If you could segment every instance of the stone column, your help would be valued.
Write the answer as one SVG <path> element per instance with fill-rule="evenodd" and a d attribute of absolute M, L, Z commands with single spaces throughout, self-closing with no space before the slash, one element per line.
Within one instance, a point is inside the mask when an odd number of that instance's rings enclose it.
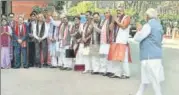
<path fill-rule="evenodd" d="M 9 1 L 5 1 L 7 2 L 6 5 L 6 13 L 8 14 L 13 11 L 11 9 L 12 7 L 12 5 L 10 0 L 7 0 Z"/>
<path fill-rule="evenodd" d="M 2 1 L 0 1 L 0 8 L 1 6 L 0 12 L 0 16 L 2 13 Z"/>

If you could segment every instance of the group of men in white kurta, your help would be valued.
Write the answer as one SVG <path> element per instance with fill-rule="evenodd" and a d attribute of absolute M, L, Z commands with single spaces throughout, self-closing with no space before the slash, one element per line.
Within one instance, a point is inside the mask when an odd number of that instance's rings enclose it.
<path fill-rule="evenodd" d="M 60 15 L 60 20 L 54 19 L 53 17 L 49 17 L 49 21 L 46 21 L 45 26 L 45 30 L 46 30 L 43 37 L 42 38 L 48 37 L 49 38 L 51 42 L 49 46 L 50 53 L 51 57 L 51 63 L 52 67 L 57 67 L 58 65 L 61 69 L 66 70 L 72 70 L 74 67 L 74 65 L 79 65 L 84 64 L 86 69 L 82 72 L 85 73 L 100 74 L 104 76 L 108 76 L 112 78 L 122 78 L 122 76 L 124 76 L 123 78 L 129 78 L 130 76 L 129 65 L 127 61 L 125 63 L 122 69 L 120 69 L 121 64 L 110 61 L 107 60 L 108 53 L 110 46 L 110 42 L 115 42 L 112 37 L 117 38 L 118 43 L 122 43 L 126 44 L 128 40 L 129 34 L 129 24 L 128 24 L 124 27 L 126 27 L 125 31 L 121 31 L 124 33 L 119 33 L 111 36 L 110 32 L 113 31 L 111 23 L 118 22 L 122 27 L 122 24 L 128 16 L 124 14 L 124 8 L 120 8 L 116 11 L 118 12 L 118 16 L 114 18 L 112 18 L 110 10 L 106 10 L 105 15 L 106 17 L 104 21 L 101 21 L 99 12 L 92 13 L 91 11 L 87 11 L 86 14 L 87 22 L 84 24 L 80 23 L 80 19 L 77 15 L 74 19 L 74 24 L 70 23 L 67 18 L 68 17 L 64 14 Z M 75 64 L 73 64 L 73 58 L 66 58 L 65 53 L 66 49 L 67 49 L 71 48 L 72 44 L 73 41 L 74 43 L 73 48 L 79 44 L 75 60 Z M 42 39 L 38 38 L 37 33 L 33 32 L 35 38 L 36 38 L 40 43 Z M 75 38 L 77 33 L 82 34 L 81 38 Z M 35 23 L 34 25 L 34 31 L 36 31 L 35 29 L 37 28 Z M 41 25 L 39 25 L 39 29 L 41 29 Z M 120 32 L 121 30 L 119 25 L 119 27 L 118 26 Z M 120 18 L 122 16 L 125 18 Z M 40 31 L 38 34 L 40 35 Z M 44 19 L 43 17 L 40 18 Z M 121 72 L 124 71 L 124 73 Z"/>
<path fill-rule="evenodd" d="M 85 64 L 85 69 L 83 73 L 100 74 L 104 76 L 108 76 L 111 78 L 115 78 L 126 79 L 130 77 L 129 60 L 128 62 L 129 52 L 129 48 L 125 49 L 125 51 L 120 51 L 125 53 L 123 63 L 119 61 L 109 61 L 107 57 L 109 56 L 110 43 L 116 43 L 123 44 L 127 46 L 128 42 L 129 34 L 130 21 L 130 17 L 124 14 L 124 8 L 118 8 L 117 11 L 117 16 L 115 17 L 111 16 L 110 10 L 105 11 L 105 20 L 101 22 L 99 13 L 95 12 L 93 15 L 92 12 L 88 11 L 86 13 L 87 22 L 84 24 L 80 23 L 80 17 L 76 16 L 74 19 L 74 24 L 69 23 L 66 15 L 61 15 L 60 20 L 54 19 L 50 17 L 49 21 L 46 21 L 45 26 L 45 32 L 43 37 L 39 39 L 36 32 L 33 32 L 34 38 L 40 41 L 35 43 L 39 44 L 43 44 L 41 41 L 45 38 L 49 38 L 51 42 L 49 46 L 50 54 L 52 58 L 51 63 L 53 67 L 59 66 L 64 70 L 72 70 L 74 67 L 74 65 L 78 65 Z M 164 80 L 164 75 L 162 63 L 162 49 L 161 44 L 162 40 L 163 30 L 159 20 L 158 21 L 157 15 L 158 15 L 155 9 L 149 8 L 146 13 L 146 17 L 147 23 L 142 27 L 139 23 L 137 26 L 138 31 L 135 36 L 134 39 L 140 43 L 140 48 L 141 70 L 141 84 L 139 89 L 136 95 L 143 95 L 145 89 L 149 83 L 152 83 L 155 93 L 155 95 L 162 95 L 160 89 L 160 82 Z M 73 64 L 73 58 L 65 58 L 65 50 L 72 47 L 75 51 L 78 46 L 75 61 Z M 114 22 L 117 26 L 117 33 L 114 32 L 114 24 L 110 24 Z M 37 28 L 34 23 L 33 31 Z M 38 29 L 42 29 L 40 24 Z M 42 16 L 40 17 L 43 19 L 45 18 Z M 76 36 L 80 34 L 82 36 Z M 40 36 L 40 31 L 39 34 Z M 73 47 L 72 45 L 73 42 Z M 35 47 L 38 48 L 40 47 Z"/>

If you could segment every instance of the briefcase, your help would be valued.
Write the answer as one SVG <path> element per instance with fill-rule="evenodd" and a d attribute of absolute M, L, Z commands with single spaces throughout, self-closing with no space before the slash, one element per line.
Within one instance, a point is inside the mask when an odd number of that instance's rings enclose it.
<path fill-rule="evenodd" d="M 66 49 L 65 54 L 66 52 L 66 58 L 75 58 L 76 57 L 75 53 L 73 49 Z"/>
<path fill-rule="evenodd" d="M 76 71 L 84 71 L 85 69 L 85 65 L 83 64 L 75 64 L 74 69 Z"/>

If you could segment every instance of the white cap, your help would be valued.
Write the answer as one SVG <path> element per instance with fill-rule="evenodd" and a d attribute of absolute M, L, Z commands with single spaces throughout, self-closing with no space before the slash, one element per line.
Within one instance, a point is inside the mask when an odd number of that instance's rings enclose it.
<path fill-rule="evenodd" d="M 147 15 L 151 18 L 157 18 L 158 14 L 156 10 L 152 8 L 149 8 L 146 12 Z"/>

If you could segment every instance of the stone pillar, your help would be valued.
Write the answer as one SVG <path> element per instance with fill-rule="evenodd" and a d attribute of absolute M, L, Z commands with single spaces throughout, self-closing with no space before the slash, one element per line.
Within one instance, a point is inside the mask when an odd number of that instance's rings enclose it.
<path fill-rule="evenodd" d="M 1 6 L 0 12 L 0 16 L 2 13 L 2 1 L 0 1 L 0 8 Z"/>
<path fill-rule="evenodd" d="M 12 9 L 12 5 L 10 0 L 7 0 L 9 1 L 5 1 L 7 2 L 6 5 L 6 13 L 8 14 L 13 11 L 10 9 Z"/>

